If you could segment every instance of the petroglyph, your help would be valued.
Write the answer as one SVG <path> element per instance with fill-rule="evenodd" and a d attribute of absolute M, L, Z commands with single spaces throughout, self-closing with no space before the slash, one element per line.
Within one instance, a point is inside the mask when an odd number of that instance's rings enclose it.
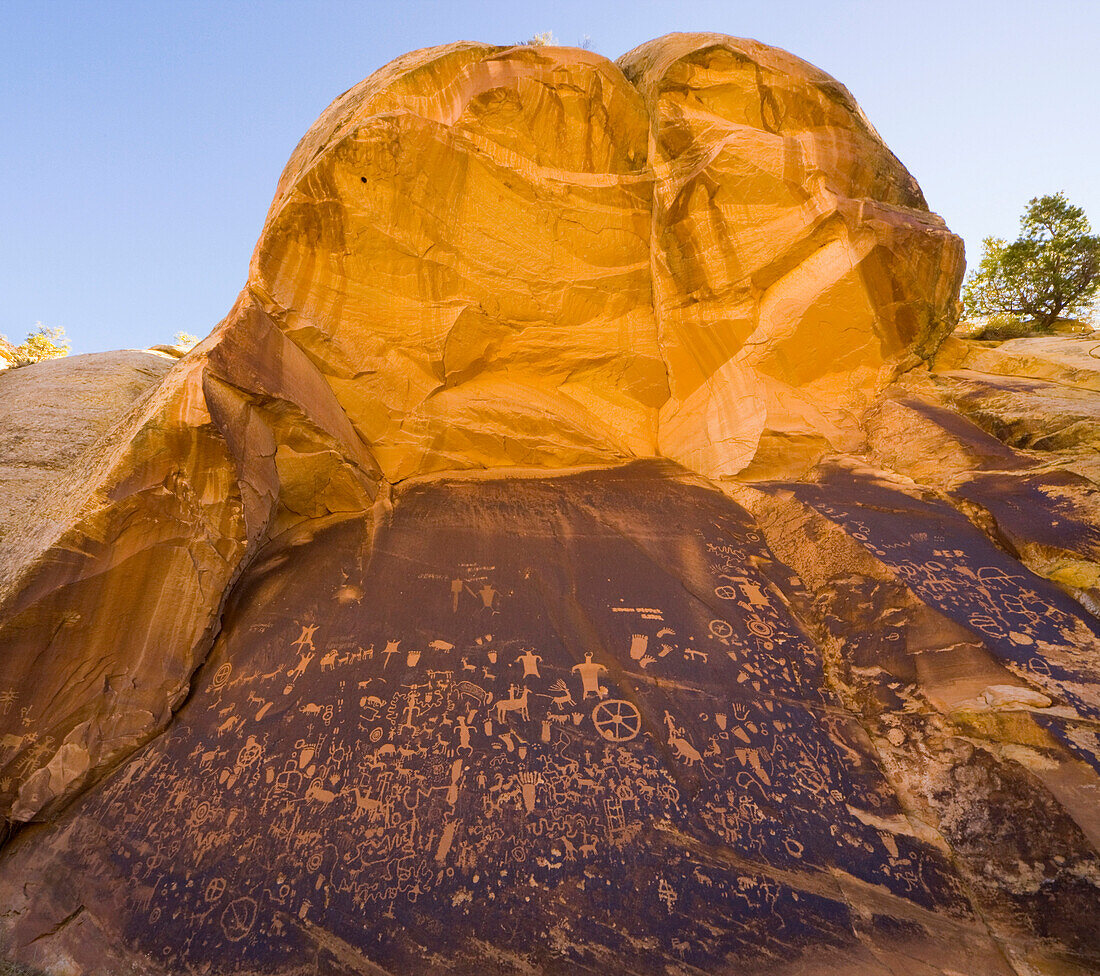
<path fill-rule="evenodd" d="M 423 539 L 419 504 L 458 538 L 466 517 L 459 505 L 452 519 L 430 488 L 399 507 L 366 576 L 351 570 L 362 542 L 353 523 L 331 528 L 297 555 L 318 593 L 353 584 L 363 599 L 324 607 L 324 630 L 301 619 L 320 619 L 321 605 L 239 609 L 207 666 L 209 674 L 166 735 L 81 807 L 71 828 L 73 878 L 124 875 L 135 893 L 123 938 L 179 967 L 278 966 L 301 957 L 301 926 L 322 926 L 394 972 L 428 950 L 476 960 L 478 939 L 501 939 L 515 948 L 549 936 L 537 920 L 561 917 L 553 892 L 568 900 L 571 919 L 608 918 L 662 947 L 631 956 L 634 971 L 689 964 L 709 972 L 731 953 L 760 951 L 776 927 L 809 927 L 819 938 L 851 931 L 847 905 L 809 884 L 797 891 L 768 873 L 838 870 L 900 902 L 968 918 L 969 905 L 951 864 L 937 844 L 876 826 L 903 817 L 865 737 L 845 726 L 825 683 L 821 652 L 789 609 L 792 572 L 772 558 L 748 516 L 727 501 L 662 482 L 661 506 L 713 513 L 689 532 L 646 522 L 664 547 L 651 557 L 603 530 L 587 529 L 604 573 L 586 579 L 578 607 L 528 569 L 537 554 L 547 575 L 558 571 L 556 542 L 531 533 L 494 536 L 492 560 L 448 566 L 445 555 L 470 546 Z M 1022 585 L 989 562 L 974 568 L 979 612 L 1031 635 L 1050 624 L 1030 597 L 1000 600 Z M 563 504 L 559 483 L 525 501 L 533 520 Z M 692 588 L 653 583 L 667 565 Z M 737 871 L 698 853 L 722 849 Z M 502 919 L 525 918 L 510 944 Z M 583 631 L 552 624 L 582 614 Z M 952 576 L 921 561 L 917 575 Z M 963 598 L 933 581 L 938 600 Z M 662 936 L 674 922 L 677 944 Z"/>

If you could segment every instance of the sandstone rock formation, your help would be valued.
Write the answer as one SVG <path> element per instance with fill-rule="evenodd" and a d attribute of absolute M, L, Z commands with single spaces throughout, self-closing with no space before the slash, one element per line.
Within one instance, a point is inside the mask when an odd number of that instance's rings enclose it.
<path fill-rule="evenodd" d="M 963 251 L 840 84 L 785 52 L 724 35 L 662 37 L 612 62 L 585 50 L 463 43 L 404 55 L 334 101 L 287 163 L 238 302 L 211 336 L 148 387 L 107 359 L 83 381 L 99 412 L 68 446 L 15 457 L 0 559 L 0 794 L 11 835 L 0 857 L 0 947 L 10 958 L 56 973 L 577 973 L 1088 973 L 1100 970 L 1100 564 L 1095 415 L 1099 339 L 1017 340 L 995 346 L 951 338 Z M 15 444 L 20 416 L 71 418 L 74 407 L 43 364 L 4 378 L 0 439 Z"/>
<path fill-rule="evenodd" d="M 87 454 L 96 455 L 98 443 L 145 392 L 162 378 L 172 364 L 171 358 L 151 352 L 129 350 L 120 352 L 80 355 L 44 361 L 33 369 L 19 368 L 0 371 L 0 550 L 8 559 L 25 537 L 33 521 L 46 517 L 54 504 L 48 498 L 49 490 Z"/>

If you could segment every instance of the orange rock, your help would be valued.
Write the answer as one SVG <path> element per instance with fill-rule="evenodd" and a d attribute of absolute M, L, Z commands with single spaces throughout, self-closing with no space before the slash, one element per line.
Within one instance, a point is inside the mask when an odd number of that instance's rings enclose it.
<path fill-rule="evenodd" d="M 303 521 L 370 511 L 379 485 L 444 471 L 509 467 L 562 468 L 665 455 L 711 479 L 803 470 L 827 450 L 855 447 L 865 407 L 897 370 L 928 354 L 953 323 L 962 246 L 927 209 L 917 187 L 837 81 L 785 53 L 720 35 L 669 35 L 612 62 L 574 49 L 461 43 L 404 55 L 337 99 L 305 136 L 284 170 L 241 296 L 229 315 L 56 491 L 57 506 L 35 532 L 9 531 L 0 638 L 9 649 L 0 682 L 16 691 L 39 738 L 6 755 L 3 809 L 24 820 L 46 811 L 166 722 L 207 649 L 232 582 L 267 539 Z"/>
<path fill-rule="evenodd" d="M 839 83 L 784 52 L 720 35 L 686 34 L 654 40 L 613 63 L 588 51 L 463 43 L 404 55 L 337 99 L 300 143 L 283 173 L 241 296 L 214 333 L 175 364 L 139 352 L 70 359 L 0 376 L 0 791 L 0 809 L 11 822 L 50 821 L 48 829 L 9 831 L 0 874 L 0 954 L 56 973 L 380 971 L 525 971 L 930 973 L 1095 972 L 1100 967 L 1098 766 L 1100 549 L 1093 338 L 1021 339 L 995 347 L 953 338 L 926 364 L 954 322 L 963 251 Z"/>

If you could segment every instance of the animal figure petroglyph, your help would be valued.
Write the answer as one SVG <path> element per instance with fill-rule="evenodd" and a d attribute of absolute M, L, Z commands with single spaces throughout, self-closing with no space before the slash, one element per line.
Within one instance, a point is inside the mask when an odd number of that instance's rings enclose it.
<path fill-rule="evenodd" d="M 382 821 L 388 827 L 389 815 L 389 806 L 380 799 L 371 797 L 369 793 L 365 795 L 360 791 L 359 786 L 352 787 L 355 799 L 356 808 L 352 816 L 354 820 L 360 820 L 365 814 L 368 818 L 368 822 Z"/>
<path fill-rule="evenodd" d="M 336 650 L 332 650 L 322 656 L 320 663 L 320 670 L 323 672 L 327 670 L 335 670 L 337 658 L 338 654 Z"/>
<path fill-rule="evenodd" d="M 328 805 L 336 799 L 337 794 L 325 788 L 321 779 L 315 779 L 310 784 L 305 794 L 305 800 Z"/>
<path fill-rule="evenodd" d="M 668 743 L 677 759 L 684 762 L 689 766 L 693 766 L 696 762 L 700 762 L 702 758 L 699 752 L 687 739 L 683 730 L 678 728 L 673 717 L 670 712 L 665 710 L 664 717 L 669 737 Z"/>
<path fill-rule="evenodd" d="M 567 685 L 563 680 L 559 679 L 549 688 L 551 692 L 556 693 L 552 697 L 552 701 L 555 706 L 562 708 L 575 705 L 575 702 Z"/>
<path fill-rule="evenodd" d="M 698 751 L 687 739 L 676 736 L 670 736 L 669 743 L 677 759 L 691 766 L 700 761 L 702 757 Z"/>
<path fill-rule="evenodd" d="M 487 691 L 476 684 L 466 680 L 458 682 L 455 686 L 460 695 L 464 695 L 476 701 L 480 707 L 491 703 L 493 697 L 492 692 Z"/>
<path fill-rule="evenodd" d="M 517 710 L 524 721 L 529 720 L 528 703 L 528 689 L 525 685 L 521 696 L 515 698 L 515 685 L 510 687 L 510 698 L 498 701 L 496 705 L 497 721 L 503 722 L 507 713 Z"/>

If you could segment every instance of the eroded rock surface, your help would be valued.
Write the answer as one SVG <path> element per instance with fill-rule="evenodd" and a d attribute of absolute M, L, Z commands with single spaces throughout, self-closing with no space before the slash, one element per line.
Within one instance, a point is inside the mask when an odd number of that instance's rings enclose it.
<path fill-rule="evenodd" d="M 173 360 L 150 351 L 125 351 L 72 356 L 0 372 L 0 560 L 11 557 L 13 548 L 18 547 L 38 520 L 49 516 L 50 502 L 44 497 L 96 444 L 169 369 Z"/>
<path fill-rule="evenodd" d="M 843 87 L 808 64 L 754 42 L 698 33 L 654 40 L 613 63 L 588 51 L 463 43 L 405 55 L 338 98 L 308 133 L 284 170 L 241 297 L 212 335 L 108 423 L 106 408 L 50 476 L 48 518 L 7 521 L 0 601 L 0 793 L 11 832 L 0 858 L 0 946 L 11 959 L 55 973 L 425 973 L 1085 974 L 1100 971 L 1100 551 L 1095 416 L 1097 338 L 977 343 L 951 338 L 963 253 Z"/>

